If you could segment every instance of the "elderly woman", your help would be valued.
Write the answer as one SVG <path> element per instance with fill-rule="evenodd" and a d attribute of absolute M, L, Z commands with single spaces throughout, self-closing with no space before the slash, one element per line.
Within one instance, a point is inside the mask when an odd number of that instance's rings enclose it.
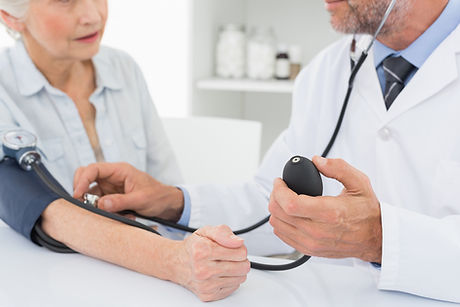
<path fill-rule="evenodd" d="M 100 46 L 107 17 L 107 0 L 0 0 L 0 19 L 18 39 L 15 46 L 0 53 L 0 136 L 12 129 L 23 128 L 37 135 L 39 150 L 48 169 L 68 192 L 72 191 L 73 174 L 78 167 L 101 161 L 125 161 L 168 184 L 178 184 L 182 178 L 147 89 L 145 81 L 139 68 L 129 56 L 119 51 Z M 29 239 L 32 226 L 40 219 L 42 227 L 47 234 L 81 253 L 120 265 L 139 272 L 181 284 L 206 301 L 220 299 L 235 291 L 246 278 L 249 267 L 243 242 L 224 227 L 209 227 L 201 229 L 183 241 L 174 241 L 105 218 L 86 211 L 60 199 L 33 208 L 25 207 L 28 212 L 22 216 L 13 216 L 0 202 L 0 217 Z M 173 194 L 183 195 L 179 189 L 171 187 Z M 181 216 L 161 216 L 178 221 Z M 16 206 L 22 206 L 18 198 Z M 0 150 L 0 161 L 4 155 Z"/>

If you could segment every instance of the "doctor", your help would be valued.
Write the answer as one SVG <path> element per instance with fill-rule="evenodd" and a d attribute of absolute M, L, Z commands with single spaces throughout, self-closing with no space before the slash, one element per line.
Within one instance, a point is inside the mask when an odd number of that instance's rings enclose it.
<path fill-rule="evenodd" d="M 460 184 L 460 133 L 458 115 L 460 111 L 460 0 L 398 0 L 394 9 L 357 77 L 340 133 L 326 160 L 316 156 L 313 161 L 324 176 L 324 197 L 315 198 L 296 195 L 278 178 L 285 163 L 294 153 L 310 157 L 321 154 L 329 141 L 340 113 L 350 71 L 351 36 L 346 37 L 320 53 L 301 74 L 296 81 L 291 122 L 288 128 L 276 141 L 267 154 L 253 182 L 230 187 L 222 186 L 187 186 L 191 203 L 185 202 L 182 214 L 190 219 L 189 225 L 195 227 L 206 224 L 226 223 L 234 228 L 248 225 L 264 216 L 270 194 L 269 210 L 272 214 L 270 221 L 276 235 L 289 245 L 308 255 L 332 258 L 355 258 L 354 264 L 363 266 L 378 278 L 378 289 L 400 291 L 441 300 L 460 302 L 460 201 L 458 195 Z M 129 193 L 106 195 L 99 204 L 109 211 L 133 209 L 144 215 L 159 215 L 169 206 L 158 201 L 153 192 L 160 184 L 151 178 L 150 184 L 127 191 L 124 182 L 136 182 L 148 176 L 131 167 L 112 164 L 95 164 L 77 171 L 75 178 L 76 196 L 80 196 L 94 180 L 108 192 Z M 373 34 L 391 0 L 326 0 L 326 9 L 331 13 L 331 23 L 337 31 L 348 33 Z M 265 227 L 246 239 L 249 252 L 269 252 L 280 246 L 276 240 L 268 238 L 271 228 Z M 123 180 L 117 181 L 105 174 L 123 174 Z"/>

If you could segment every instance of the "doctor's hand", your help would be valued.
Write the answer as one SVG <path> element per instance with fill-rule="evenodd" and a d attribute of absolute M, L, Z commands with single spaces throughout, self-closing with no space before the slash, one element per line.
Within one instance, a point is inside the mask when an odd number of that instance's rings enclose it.
<path fill-rule="evenodd" d="M 184 204 L 184 200 L 182 191 L 176 187 L 163 184 L 153 178 L 148 174 L 137 169 L 127 163 L 97 163 L 89 165 L 90 166 L 78 168 L 74 176 L 74 197 L 81 199 L 85 193 L 89 193 L 102 196 L 98 202 L 98 207 L 109 212 L 118 212 L 126 210 L 132 210 L 144 216 L 159 217 L 167 220 L 178 221 L 182 213 Z M 90 189 L 90 185 L 96 183 L 98 184 Z"/>
<path fill-rule="evenodd" d="M 342 193 L 335 197 L 312 197 L 304 195 L 299 195 L 289 189 L 281 179 L 276 179 L 270 200 L 269 209 L 271 213 L 270 223 L 274 228 L 274 233 L 285 242 L 304 254 L 314 256 L 333 258 L 355 257 L 365 261 L 381 263 L 382 251 L 382 231 L 380 205 L 372 188 L 367 176 L 340 159 L 326 159 L 319 157 L 314 157 L 313 162 L 321 173 L 327 177 L 336 179 L 344 185 Z"/>
<path fill-rule="evenodd" d="M 174 271 L 173 281 L 179 283 L 193 292 L 203 301 L 209 301 L 218 300 L 228 296 L 239 288 L 240 284 L 244 283 L 247 275 L 250 270 L 250 264 L 247 258 L 247 250 L 242 239 L 234 235 L 228 226 L 221 225 L 214 227 L 205 227 L 201 228 L 181 242 L 179 242 L 179 248 L 175 253 L 176 256 L 171 259 L 173 265 Z"/>

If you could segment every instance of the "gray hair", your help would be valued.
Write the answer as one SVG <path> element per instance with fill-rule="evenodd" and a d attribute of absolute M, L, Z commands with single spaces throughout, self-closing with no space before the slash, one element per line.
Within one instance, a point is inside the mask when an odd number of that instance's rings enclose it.
<path fill-rule="evenodd" d="M 29 4 L 30 0 L 0 0 L 0 10 L 4 10 L 5 11 L 11 15 L 17 18 L 24 18 L 26 14 Z M 20 37 L 19 33 L 18 33 L 6 26 L 1 18 L 0 19 L 0 23 L 4 25 L 7 29 L 8 33 L 14 38 L 17 39 Z"/>

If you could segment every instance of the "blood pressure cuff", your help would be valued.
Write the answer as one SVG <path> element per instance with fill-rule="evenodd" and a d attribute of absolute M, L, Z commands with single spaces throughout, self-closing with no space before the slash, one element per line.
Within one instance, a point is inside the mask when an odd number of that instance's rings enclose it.
<path fill-rule="evenodd" d="M 42 213 L 47 207 L 50 204 L 61 197 L 52 191 L 39 177 L 34 171 L 25 171 L 12 159 L 5 159 L 0 162 L 0 218 L 12 228 L 30 240 L 31 240 L 31 233 L 35 225 L 39 220 Z M 45 171 L 56 184 L 61 187 L 46 170 Z"/>

